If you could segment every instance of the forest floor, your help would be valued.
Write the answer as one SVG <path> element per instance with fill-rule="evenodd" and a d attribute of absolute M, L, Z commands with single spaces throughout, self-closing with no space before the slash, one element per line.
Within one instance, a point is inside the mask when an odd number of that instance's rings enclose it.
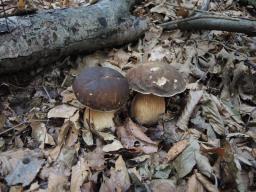
<path fill-rule="evenodd" d="M 50 192 L 63 191 L 99 191 L 103 192 L 114 191 L 145 191 L 160 192 L 185 191 L 189 192 L 220 191 L 256 191 L 256 38 L 239 33 L 220 31 L 165 31 L 158 25 L 164 22 L 184 18 L 194 13 L 203 4 L 201 0 L 146 0 L 133 8 L 133 14 L 149 20 L 150 24 L 149 30 L 137 41 L 121 47 L 101 50 L 88 54 L 68 57 L 58 63 L 40 73 L 33 72 L 29 75 L 20 76 L 9 81 L 0 82 L 0 191 L 46 191 Z M 98 65 L 112 68 L 125 74 L 128 70 L 141 63 L 146 63 L 150 61 L 160 61 L 174 66 L 182 75 L 187 83 L 187 89 L 182 93 L 166 99 L 167 110 L 155 125 L 143 126 L 136 122 L 126 114 L 116 118 L 116 126 L 106 130 L 92 131 L 83 120 L 84 106 L 77 101 L 72 89 L 72 82 L 82 69 Z M 210 2 L 208 12 L 213 15 L 255 19 L 256 14 L 255 1 L 214 0 Z M 62 3 L 43 0 L 27 1 L 27 8 L 45 9 L 82 6 L 88 2 L 71 1 Z M 10 14 L 15 8 L 16 2 L 9 0 L 4 2 L 8 6 L 7 13 Z M 125 109 L 129 110 L 134 94 L 131 94 Z"/>

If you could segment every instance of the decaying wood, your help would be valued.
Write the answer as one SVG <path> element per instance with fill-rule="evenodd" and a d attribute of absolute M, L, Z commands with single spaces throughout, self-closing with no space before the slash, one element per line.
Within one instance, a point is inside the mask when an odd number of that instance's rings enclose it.
<path fill-rule="evenodd" d="M 23 16 L 15 16 L 0 19 L 0 74 L 4 74 L 27 69 L 31 67 L 37 67 L 45 65 L 49 65 L 66 56 L 76 53 L 82 52 L 84 53 L 103 48 L 121 45 L 132 41 L 140 37 L 147 28 L 147 22 L 138 18 L 131 16 L 129 11 L 131 6 L 135 3 L 135 0 L 101 0 L 96 4 L 84 7 L 43 11 L 35 14 Z"/>
<path fill-rule="evenodd" d="M 256 20 L 253 20 L 241 18 L 236 18 L 220 16 L 216 16 L 204 14 L 196 14 L 195 16 L 189 17 L 184 19 L 167 22 L 159 25 L 164 28 L 162 29 L 171 30 L 179 29 L 182 30 L 219 30 L 233 32 L 238 32 L 247 34 L 251 36 L 256 36 Z"/>

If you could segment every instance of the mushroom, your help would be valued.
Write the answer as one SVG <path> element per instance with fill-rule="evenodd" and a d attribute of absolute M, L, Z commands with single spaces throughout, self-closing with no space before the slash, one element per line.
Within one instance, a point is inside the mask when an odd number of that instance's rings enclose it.
<path fill-rule="evenodd" d="M 73 83 L 73 90 L 78 100 L 87 107 L 84 113 L 84 123 L 88 122 L 94 125 L 94 128 L 99 131 L 108 128 L 115 126 L 113 120 L 115 112 L 123 106 L 127 100 L 129 93 L 129 87 L 127 79 L 123 75 L 117 71 L 110 68 L 97 66 L 85 69 L 77 76 Z"/>
<path fill-rule="evenodd" d="M 165 113 L 166 109 L 165 98 L 163 97 L 170 97 L 185 91 L 186 87 L 186 83 L 182 76 L 175 68 L 170 65 L 159 62 L 149 62 L 138 66 L 129 70 L 126 76 L 128 80 L 130 86 L 134 91 L 138 92 L 133 99 L 131 105 L 131 116 L 137 121 L 142 124 L 152 124 L 157 123 L 158 119 L 161 114 Z"/>

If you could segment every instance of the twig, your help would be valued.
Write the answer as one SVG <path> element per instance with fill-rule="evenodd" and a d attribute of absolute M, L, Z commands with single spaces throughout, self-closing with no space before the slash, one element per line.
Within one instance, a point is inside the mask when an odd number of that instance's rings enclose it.
<path fill-rule="evenodd" d="M 168 22 L 159 25 L 164 28 L 162 29 L 171 30 L 179 29 L 182 30 L 219 30 L 233 32 L 238 32 L 247 34 L 251 36 L 256 36 L 256 20 L 245 19 L 241 18 L 236 18 L 221 16 L 216 16 L 204 14 L 202 15 L 194 16 L 187 18 L 179 20 Z"/>
<path fill-rule="evenodd" d="M 21 123 L 20 123 L 12 127 L 1 132 L 0 135 L 1 136 L 6 133 L 11 131 L 18 127 L 27 123 L 29 122 L 23 122 Z"/>
<path fill-rule="evenodd" d="M 11 131 L 16 128 L 27 123 L 36 122 L 46 122 L 50 121 L 48 119 L 46 120 L 35 120 L 31 119 L 30 121 L 26 121 L 18 124 L 5 130 L 0 133 L 0 137 L 1 136 L 6 133 Z"/>
<path fill-rule="evenodd" d="M 44 85 L 43 88 L 45 92 L 46 93 L 49 100 L 53 100 L 52 99 L 47 90 Z"/>
<path fill-rule="evenodd" d="M 9 10 L 17 8 L 17 6 L 13 6 L 11 7 L 5 8 L 5 11 L 4 9 L 0 11 L 0 14 L 5 12 Z M 9 16 L 9 14 L 6 15 Z M 3 5 L 2 4 L 2 6 L 3 6 Z"/>

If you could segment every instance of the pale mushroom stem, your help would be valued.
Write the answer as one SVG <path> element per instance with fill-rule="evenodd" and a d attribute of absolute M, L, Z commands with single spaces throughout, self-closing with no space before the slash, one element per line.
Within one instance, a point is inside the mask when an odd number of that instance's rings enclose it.
<path fill-rule="evenodd" d="M 144 94 L 138 93 L 134 98 L 131 105 L 131 113 L 132 117 L 136 119 L 136 121 L 137 121 L 142 124 L 149 124 L 147 125 L 153 124 L 158 122 L 159 118 L 160 115 L 164 114 L 166 109 L 165 99 L 166 98 L 157 96 L 150 94 Z"/>
<path fill-rule="evenodd" d="M 88 108 L 86 108 L 84 112 L 84 122 L 88 122 L 86 123 L 90 125 L 88 125 L 90 129 L 92 128 L 91 125 L 93 125 L 93 128 L 97 131 L 102 131 L 107 128 L 110 128 L 115 126 L 113 119 L 114 119 L 115 111 L 105 112 L 107 111 L 99 111 Z M 85 126 L 86 128 L 86 125 Z"/>

